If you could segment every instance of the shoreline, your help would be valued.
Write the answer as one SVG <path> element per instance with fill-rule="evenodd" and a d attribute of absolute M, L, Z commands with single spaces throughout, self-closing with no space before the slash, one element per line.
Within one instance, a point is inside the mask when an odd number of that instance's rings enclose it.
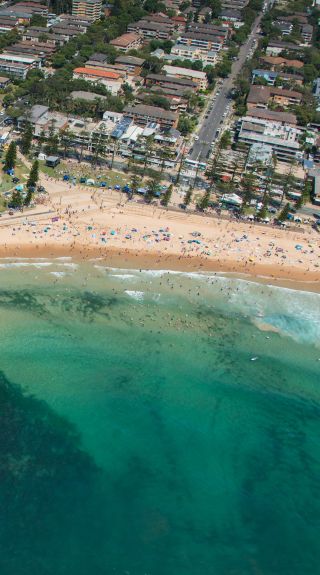
<path fill-rule="evenodd" d="M 22 214 L 0 221 L 0 257 L 9 258 L 71 257 L 76 261 L 100 260 L 110 267 L 129 269 L 162 270 L 188 272 L 208 272 L 239 277 L 246 280 L 303 290 L 320 292 L 320 235 L 313 229 L 294 230 L 290 228 L 283 230 L 230 220 L 213 218 L 205 214 L 194 214 L 168 210 L 141 202 L 123 202 L 118 192 L 99 191 L 78 187 L 73 187 L 63 182 L 52 181 L 42 175 L 41 182 L 48 190 L 45 202 Z"/>
<path fill-rule="evenodd" d="M 103 255 L 100 250 L 92 246 L 78 246 L 47 244 L 46 245 L 12 246 L 6 248 L 0 247 L 0 259 L 12 260 L 27 259 L 49 259 L 70 258 L 76 263 L 98 262 L 111 268 L 141 271 L 157 270 L 167 272 L 198 273 L 211 273 L 250 282 L 296 290 L 320 293 L 320 272 L 310 272 L 300 269 L 277 266 L 270 264 L 249 263 L 240 265 L 242 262 L 229 260 L 223 262 L 212 259 L 203 259 L 199 256 L 181 256 L 177 254 L 157 254 L 141 251 L 137 253 L 129 249 L 123 250 L 112 247 L 108 247 Z"/>

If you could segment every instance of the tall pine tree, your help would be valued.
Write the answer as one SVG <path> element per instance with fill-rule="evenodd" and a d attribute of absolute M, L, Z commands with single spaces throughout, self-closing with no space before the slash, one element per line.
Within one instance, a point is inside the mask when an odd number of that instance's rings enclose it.
<path fill-rule="evenodd" d="M 31 124 L 27 123 L 24 130 L 23 134 L 22 134 L 20 146 L 21 148 L 21 152 L 26 155 L 29 154 L 31 148 L 33 137 L 33 129 Z"/>
<path fill-rule="evenodd" d="M 38 160 L 35 160 L 32 165 L 27 182 L 27 187 L 35 187 L 37 183 L 39 176 L 39 164 Z"/>
<path fill-rule="evenodd" d="M 12 169 L 15 167 L 17 155 L 16 144 L 15 142 L 11 142 L 6 153 L 5 157 L 4 170 L 7 170 Z"/>

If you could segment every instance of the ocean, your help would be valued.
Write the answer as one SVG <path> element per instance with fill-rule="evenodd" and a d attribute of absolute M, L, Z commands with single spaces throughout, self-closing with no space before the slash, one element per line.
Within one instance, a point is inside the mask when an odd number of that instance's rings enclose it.
<path fill-rule="evenodd" d="M 0 575 L 316 575 L 320 569 L 320 295 L 214 274 L 200 274 L 114 269 L 97 260 L 77 265 L 71 258 L 0 260 Z"/>

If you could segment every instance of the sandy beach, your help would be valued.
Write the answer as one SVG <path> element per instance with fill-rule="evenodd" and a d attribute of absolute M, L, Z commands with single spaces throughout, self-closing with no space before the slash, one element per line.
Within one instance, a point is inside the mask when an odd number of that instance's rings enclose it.
<path fill-rule="evenodd" d="M 101 258 L 111 266 L 127 268 L 164 269 L 195 271 L 211 271 L 250 275 L 261 278 L 293 282 L 307 282 L 316 290 L 320 279 L 320 238 L 318 233 L 310 227 L 297 231 L 234 221 L 163 209 L 143 202 L 128 201 L 126 195 L 110 190 L 96 190 L 81 186 L 72 186 L 66 182 L 58 182 L 42 174 L 41 182 L 48 191 L 45 203 L 13 216 L 3 215 L 0 221 L 0 257 L 47 257 L 70 256 L 83 259 Z"/>

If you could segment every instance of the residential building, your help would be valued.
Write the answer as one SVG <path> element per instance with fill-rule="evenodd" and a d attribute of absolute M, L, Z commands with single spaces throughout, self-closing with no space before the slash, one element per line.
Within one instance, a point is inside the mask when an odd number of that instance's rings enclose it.
<path fill-rule="evenodd" d="M 280 18 L 279 18 L 273 23 L 281 32 L 282 36 L 287 36 L 291 34 L 293 30 L 293 23 L 290 21 L 283 20 Z"/>
<path fill-rule="evenodd" d="M 56 46 L 63 46 L 69 39 L 65 36 L 60 34 L 52 33 L 49 28 L 41 27 L 31 27 L 23 32 L 22 37 L 23 41 L 29 41 L 34 43 L 37 42 L 45 43 L 49 45 Z"/>
<path fill-rule="evenodd" d="M 26 64 L 18 63 L 14 63 L 6 61 L 1 61 L 0 59 L 0 73 L 4 73 L 8 74 L 8 75 L 18 79 L 25 79 L 29 70 L 31 69 L 31 66 Z"/>
<path fill-rule="evenodd" d="M 303 39 L 303 43 L 306 45 L 311 45 L 312 41 L 313 31 L 313 26 L 309 24 L 303 24 L 301 27 L 300 32 Z"/>
<path fill-rule="evenodd" d="M 133 119 L 137 124 L 141 125 L 145 125 L 150 122 L 154 122 L 160 124 L 161 128 L 166 129 L 177 126 L 178 120 L 178 115 L 172 112 L 164 110 L 158 107 L 145 105 L 137 105 L 135 106 L 127 106 L 124 110 L 124 115 L 128 117 Z"/>
<path fill-rule="evenodd" d="M 286 58 L 279 56 L 262 56 L 258 59 L 262 62 L 260 63 L 266 64 L 270 66 L 270 69 L 275 70 L 280 69 L 283 67 L 287 67 L 297 69 L 303 68 L 304 64 L 304 62 L 300 60 L 290 60 Z"/>
<path fill-rule="evenodd" d="M 271 146 L 274 153 L 280 161 L 290 161 L 294 159 L 298 160 L 302 159 L 303 155 L 301 148 L 300 140 L 303 133 L 301 129 L 291 125 L 288 125 L 286 121 L 279 122 L 256 117 L 251 115 L 241 119 L 239 125 L 238 140 L 250 145 L 256 143 Z"/>
<path fill-rule="evenodd" d="M 19 24 L 19 19 L 13 16 L 3 16 L 0 12 L 0 34 L 8 32 L 14 30 Z"/>
<path fill-rule="evenodd" d="M 270 86 L 252 85 L 247 98 L 247 107 L 249 111 L 252 108 L 267 108 L 269 104 L 274 103 L 286 107 L 292 105 L 297 105 L 301 103 L 302 99 L 302 94 L 296 91 L 278 88 Z"/>
<path fill-rule="evenodd" d="M 273 86 L 278 78 L 286 82 L 290 82 L 293 86 L 295 84 L 302 85 L 304 81 L 303 76 L 296 74 L 291 74 L 284 72 L 278 72 L 267 70 L 256 69 L 252 71 L 252 83 L 255 83 L 257 80 L 262 79 L 266 81 L 269 85 Z"/>
<path fill-rule="evenodd" d="M 142 46 L 143 42 L 143 35 L 131 32 L 128 32 L 110 41 L 110 44 L 122 52 L 126 52 L 133 49 L 138 49 Z"/>
<path fill-rule="evenodd" d="M 8 63 L 15 64 L 21 64 L 25 65 L 29 67 L 29 69 L 34 68 L 41 68 L 41 59 L 33 56 L 22 56 L 12 53 L 2 52 L 4 53 L 0 53 L 0 63 L 3 64 L 10 64 Z"/>
<path fill-rule="evenodd" d="M 5 88 L 11 81 L 10 78 L 2 76 L 0 76 L 0 89 L 1 89 Z"/>
<path fill-rule="evenodd" d="M 234 28 L 238 28 L 242 26 L 243 24 L 243 18 L 242 14 L 240 10 L 226 8 L 221 10 L 220 15 L 220 19 L 227 22 L 227 23 L 231 23 L 234 27 Z"/>
<path fill-rule="evenodd" d="M 283 52 L 300 52 L 302 51 L 302 47 L 298 45 L 291 42 L 286 42 L 274 40 L 270 41 L 266 49 L 266 54 L 268 55 L 277 56 Z"/>
<path fill-rule="evenodd" d="M 145 84 L 147 87 L 155 85 L 168 88 L 186 89 L 190 91 L 195 91 L 198 89 L 198 85 L 193 81 L 187 78 L 179 78 L 174 76 L 161 74 L 149 74 L 145 80 Z"/>
<path fill-rule="evenodd" d="M 146 40 L 153 39 L 158 39 L 165 40 L 170 38 L 174 29 L 174 24 L 168 18 L 168 22 L 152 22 L 145 19 L 128 25 L 128 32 L 132 32 L 137 34 L 141 34 Z"/>
<path fill-rule="evenodd" d="M 253 108 L 248 111 L 247 116 L 253 118 L 257 118 L 263 120 L 274 122 L 285 125 L 292 126 L 297 126 L 297 119 L 295 114 L 290 112 L 282 112 L 269 110 L 267 109 Z"/>
<path fill-rule="evenodd" d="M 84 18 L 92 22 L 93 21 L 98 20 L 101 16 L 102 4 L 102 0 L 72 0 L 72 15 Z"/>
<path fill-rule="evenodd" d="M 166 55 L 164 59 L 187 59 L 193 61 L 201 60 L 204 65 L 212 64 L 213 65 L 217 63 L 218 57 L 218 51 L 208 51 L 195 46 L 186 45 L 177 43 L 172 47 L 170 55 Z M 174 56 L 174 58 L 171 57 Z"/>
<path fill-rule="evenodd" d="M 318 100 L 318 103 L 320 103 L 320 77 L 316 79 L 313 84 L 313 93 L 314 97 Z"/>
<path fill-rule="evenodd" d="M 83 67 L 79 67 L 74 69 L 73 74 L 74 79 L 80 78 L 92 83 L 99 83 L 104 85 L 112 94 L 116 95 L 120 91 L 122 83 L 122 78 L 120 74 L 115 72 Z"/>
<path fill-rule="evenodd" d="M 210 6 L 205 6 L 199 10 L 198 17 L 198 22 L 205 22 L 207 19 L 211 19 L 212 15 L 212 8 L 208 7 Z"/>
<path fill-rule="evenodd" d="M 214 35 L 221 38 L 223 45 L 230 35 L 230 30 L 225 26 L 221 26 L 196 22 L 191 22 L 188 26 L 187 31 L 201 34 L 204 36 L 208 36 Z"/>
<path fill-rule="evenodd" d="M 205 35 L 201 33 L 197 32 L 191 32 L 187 31 L 181 35 L 178 39 L 178 43 L 198 47 L 204 50 L 211 51 L 220 51 L 222 48 L 224 43 L 224 39 L 219 35 L 215 33 Z"/>
<path fill-rule="evenodd" d="M 208 87 L 208 81 L 206 73 L 202 71 L 198 71 L 190 69 L 173 66 L 165 65 L 163 67 L 163 71 L 170 76 L 174 76 L 178 78 L 188 79 L 193 81 L 197 85 L 199 89 L 204 90 Z"/>
<path fill-rule="evenodd" d="M 118 56 L 115 60 L 115 63 L 124 66 L 127 71 L 130 75 L 138 76 L 141 74 L 142 68 L 144 61 L 144 59 L 136 57 L 131 56 L 121 55 L 122 56 Z"/>

